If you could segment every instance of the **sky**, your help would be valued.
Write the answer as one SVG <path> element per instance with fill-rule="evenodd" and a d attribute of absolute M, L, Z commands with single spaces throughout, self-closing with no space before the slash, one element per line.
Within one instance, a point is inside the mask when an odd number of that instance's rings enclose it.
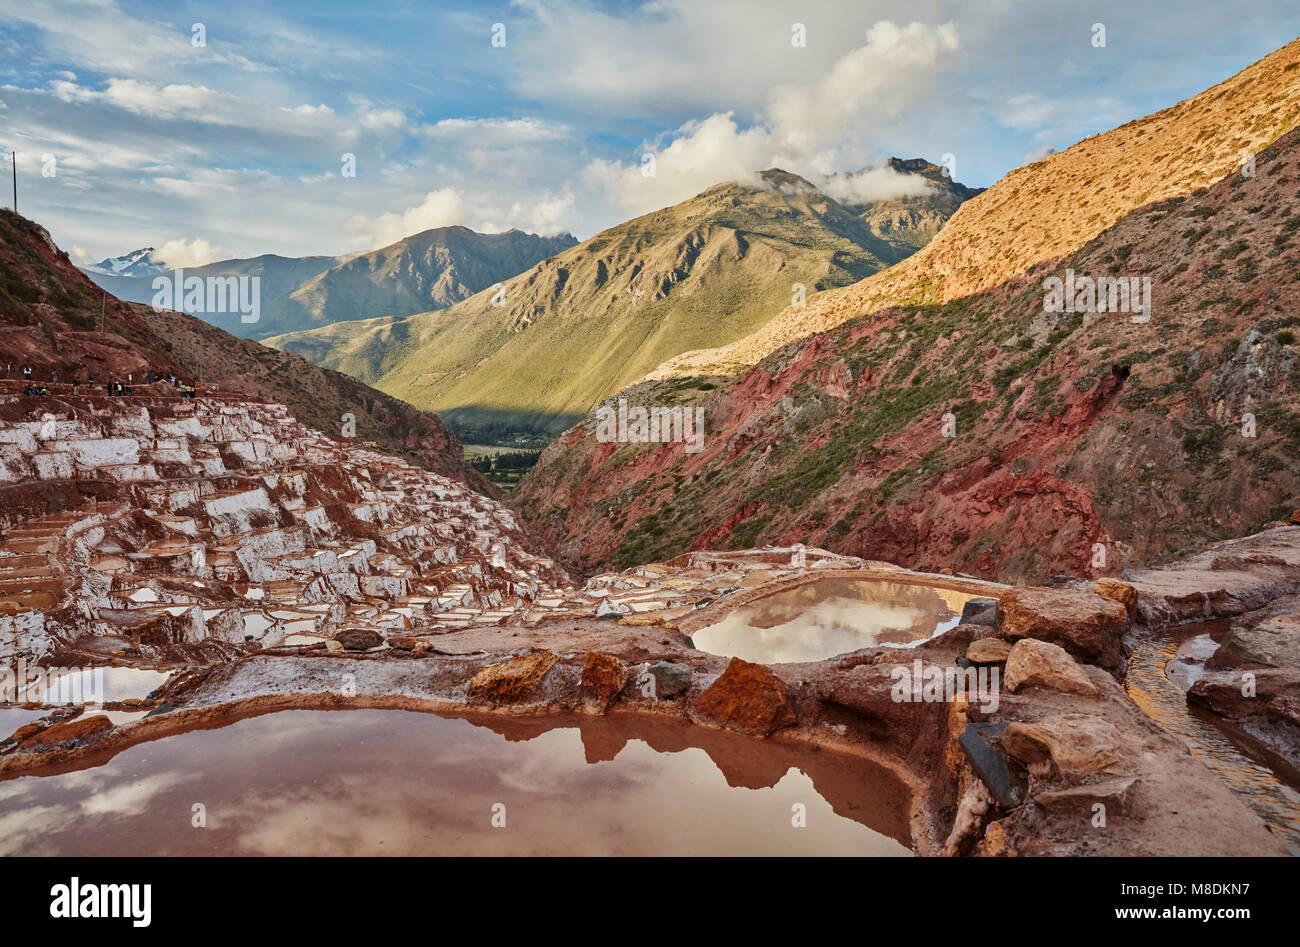
<path fill-rule="evenodd" d="M 1300 9 L 1290 0 L 1251 3 L 1021 0 L 650 0 L 646 2 L 297 2 L 115 2 L 111 0 L 0 0 L 0 154 L 18 153 L 19 211 L 46 226 L 58 244 L 83 263 L 150 245 L 173 267 L 273 252 L 291 256 L 363 252 L 428 228 L 459 224 L 481 231 L 571 232 L 580 239 L 727 181 L 746 181 L 768 166 L 793 171 L 824 187 L 826 174 L 881 166 L 889 156 L 948 161 L 958 182 L 986 187 L 1017 166 L 1196 94 L 1296 38 Z M 866 197 L 906 191 L 908 184 L 884 168 L 860 179 Z"/>

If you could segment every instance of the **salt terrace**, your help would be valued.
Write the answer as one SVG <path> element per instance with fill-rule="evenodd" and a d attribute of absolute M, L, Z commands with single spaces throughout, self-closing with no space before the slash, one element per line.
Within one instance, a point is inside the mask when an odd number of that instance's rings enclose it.
<path fill-rule="evenodd" d="M 647 624 L 681 618 L 719 594 L 793 576 L 790 553 L 700 553 L 618 574 L 599 575 L 579 588 L 557 563 L 536 551 L 509 509 L 465 485 L 364 447 L 338 443 L 298 423 L 283 405 L 221 399 L 81 398 L 56 401 L 10 397 L 0 401 L 0 496 L 5 496 L 0 524 L 0 661 L 36 660 L 52 648 L 106 654 L 186 657 L 184 646 L 205 643 L 241 651 L 281 647 L 323 647 L 327 650 L 418 647 L 421 639 L 472 626 L 536 624 L 555 619 L 606 617 Z M 853 567 L 859 560 L 813 551 L 809 567 Z"/>

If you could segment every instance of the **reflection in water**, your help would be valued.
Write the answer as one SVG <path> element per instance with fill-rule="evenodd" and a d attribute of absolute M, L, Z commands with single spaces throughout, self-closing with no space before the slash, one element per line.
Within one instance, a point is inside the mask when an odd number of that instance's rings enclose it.
<path fill-rule="evenodd" d="M 130 855 L 192 854 L 391 855 L 907 855 L 909 795 L 902 783 L 882 768 L 853 757 L 777 741 L 760 742 L 672 721 L 635 718 L 574 718 L 533 722 L 455 719 L 403 711 L 284 711 L 136 745 L 90 769 L 0 781 L 0 852 L 5 854 Z M 194 804 L 205 806 L 207 828 L 192 827 Z M 491 826 L 496 803 L 505 804 L 505 828 Z M 791 825 L 796 803 L 806 808 L 806 828 Z"/>
<path fill-rule="evenodd" d="M 946 589 L 881 581 L 824 579 L 761 598 L 734 610 L 719 622 L 691 634 L 696 647 L 711 653 L 763 663 L 818 661 L 864 648 L 882 645 L 905 646 L 951 629 L 958 623 L 963 604 L 975 596 Z"/>
<path fill-rule="evenodd" d="M 1234 741 L 1215 724 L 1213 717 L 1187 704 L 1184 690 L 1205 674 L 1204 661 L 1212 655 L 1227 627 L 1222 622 L 1146 633 L 1133 641 L 1133 652 L 1126 681 L 1127 692 L 1146 714 L 1188 746 L 1190 752 L 1227 783 L 1279 836 L 1292 854 L 1300 854 L 1300 793 L 1279 778 L 1256 749 Z"/>

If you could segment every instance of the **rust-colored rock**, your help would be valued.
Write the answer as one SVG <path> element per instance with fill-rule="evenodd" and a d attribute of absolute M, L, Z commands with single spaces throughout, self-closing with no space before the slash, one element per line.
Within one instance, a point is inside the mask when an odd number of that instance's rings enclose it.
<path fill-rule="evenodd" d="M 733 657 L 724 672 L 700 695 L 693 707 L 695 712 L 734 730 L 766 736 L 797 723 L 797 718 L 783 683 L 767 667 Z"/>
<path fill-rule="evenodd" d="M 1034 638 L 1057 644 L 1079 660 L 1099 665 L 1113 671 L 1121 669 L 1125 662 L 1122 638 L 1128 624 L 1128 612 L 1122 603 L 1088 590 L 1030 587 L 1009 590 L 999 598 L 997 624 L 1003 635 L 1014 638 Z"/>
<path fill-rule="evenodd" d="M 1131 622 L 1136 613 L 1139 594 L 1137 588 L 1128 582 L 1110 577 L 1098 578 L 1094 584 L 1094 590 L 1097 594 L 1118 602 L 1125 607 Z"/>
<path fill-rule="evenodd" d="M 594 695 L 603 707 L 623 690 L 628 678 L 628 672 L 622 661 L 613 655 L 588 651 L 582 672 L 581 685 L 584 691 Z"/>
<path fill-rule="evenodd" d="M 1292 514 L 1290 520 L 1291 524 L 1300 525 L 1300 509 L 1296 509 Z"/>
<path fill-rule="evenodd" d="M 496 703 L 508 703 L 521 700 L 529 696 L 546 674 L 560 659 L 549 650 L 528 655 L 518 656 L 502 663 L 487 666 L 479 671 L 470 682 L 468 689 L 470 695 Z"/>
<path fill-rule="evenodd" d="M 114 725 L 107 716 L 99 714 L 91 716 L 84 716 L 49 727 L 30 737 L 22 743 L 21 750 L 39 750 L 62 745 L 81 744 L 89 741 L 112 729 Z"/>
<path fill-rule="evenodd" d="M 1064 649 L 1051 643 L 1034 639 L 1022 639 L 1012 647 L 1006 662 L 1004 681 L 1009 691 L 1015 692 L 1025 685 L 1046 687 L 1058 691 L 1091 695 L 1097 693 L 1097 688 Z"/>

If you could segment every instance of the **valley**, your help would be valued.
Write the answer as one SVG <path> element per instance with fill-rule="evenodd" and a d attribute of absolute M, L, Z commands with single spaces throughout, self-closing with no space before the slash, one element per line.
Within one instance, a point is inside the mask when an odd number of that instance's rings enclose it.
<path fill-rule="evenodd" d="M 788 87 L 766 104 L 761 153 L 801 155 L 801 173 L 762 163 L 701 187 L 689 138 L 735 128 L 733 112 L 691 125 L 641 166 L 593 161 L 583 173 L 619 194 L 673 194 L 581 240 L 556 223 L 582 201 L 567 183 L 530 205 L 507 197 L 523 165 L 491 165 L 497 142 L 521 135 L 542 163 L 572 129 L 522 116 L 420 125 L 420 150 L 449 134 L 500 192 L 474 217 L 460 199 L 466 182 L 422 152 L 328 193 L 347 205 L 345 230 L 382 247 L 349 254 L 245 256 L 180 268 L 162 236 L 80 268 L 40 222 L 0 209 L 0 853 L 50 856 L 727 855 L 1254 857 L 1300 855 L 1300 50 L 1298 39 L 1180 103 L 1026 158 L 985 189 L 953 181 L 954 159 L 892 158 L 834 173 L 781 124 Z M 154 283 L 188 276 L 259 292 L 252 312 L 184 312 L 184 291 L 159 304 Z M 349 134 L 407 134 L 407 118 L 359 96 Z M 363 202 L 361 186 L 402 191 L 402 212 Z M 273 122 L 333 121 L 332 108 L 307 106 Z M 868 32 L 871 43 L 928 33 L 918 24 Z M 920 57 L 959 49 L 949 23 Z M 440 186 L 416 201 L 403 182 L 425 173 Z M 1040 111 L 1030 95 L 997 133 Z M 339 185 L 332 167 L 293 186 Z"/>

